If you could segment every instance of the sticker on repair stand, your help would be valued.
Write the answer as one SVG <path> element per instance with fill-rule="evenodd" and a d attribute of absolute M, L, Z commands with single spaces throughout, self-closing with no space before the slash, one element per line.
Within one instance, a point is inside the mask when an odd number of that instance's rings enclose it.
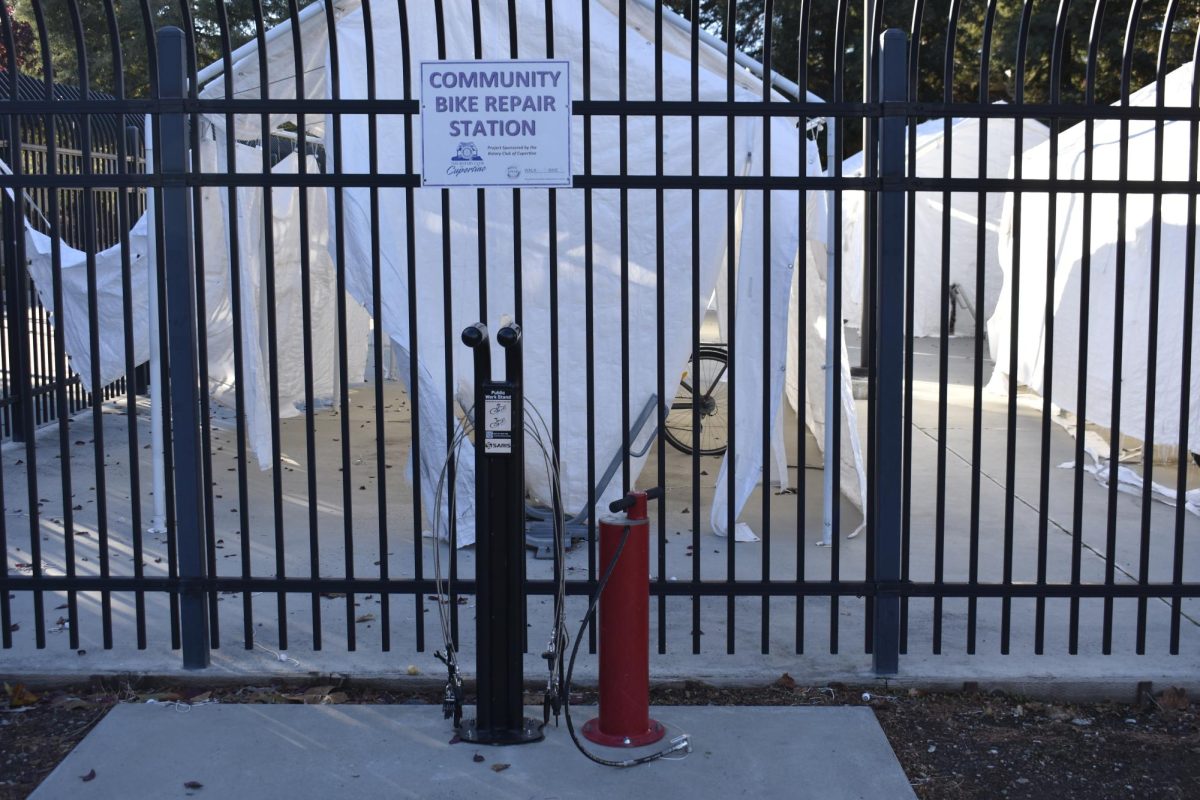
<path fill-rule="evenodd" d="M 484 403 L 484 454 L 512 454 L 512 398 L 510 393 L 501 389 L 490 389 L 485 392 Z"/>

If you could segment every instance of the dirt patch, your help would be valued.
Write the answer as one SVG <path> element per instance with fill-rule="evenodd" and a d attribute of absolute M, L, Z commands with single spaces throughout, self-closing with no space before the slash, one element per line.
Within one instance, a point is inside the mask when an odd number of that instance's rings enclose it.
<path fill-rule="evenodd" d="M 1200 713 L 1186 696 L 1169 691 L 1138 704 L 1054 704 L 994 693 L 928 693 L 912 690 L 884 693 L 841 685 L 802 687 L 786 675 L 768 687 L 718 687 L 695 682 L 653 688 L 651 700 L 654 705 L 868 705 L 873 708 L 919 798 L 933 800 L 952 798 L 1051 798 L 1063 800 L 1121 797 L 1187 798 L 1200 796 Z M 436 689 L 396 690 L 341 684 L 271 684 L 213 688 L 150 686 L 103 683 L 44 691 L 7 684 L 0 700 L 0 800 L 25 799 L 112 706 L 120 702 L 193 703 L 288 703 L 439 704 L 442 694 Z M 595 703 L 594 692 L 580 691 L 571 702 Z M 529 695 L 530 704 L 541 704 L 540 695 Z"/>
<path fill-rule="evenodd" d="M 654 702 L 664 704 L 776 705 L 871 705 L 918 797 L 929 800 L 992 798 L 1075 800 L 1119 797 L 1200 798 L 1200 715 L 1185 694 L 1169 691 L 1138 704 L 1104 703 L 1075 705 L 1038 702 L 1000 693 L 927 693 L 911 689 L 889 694 L 838 685 L 816 688 L 798 686 L 786 675 L 772 686 L 759 688 L 723 688 L 692 684 L 655 690 Z"/>

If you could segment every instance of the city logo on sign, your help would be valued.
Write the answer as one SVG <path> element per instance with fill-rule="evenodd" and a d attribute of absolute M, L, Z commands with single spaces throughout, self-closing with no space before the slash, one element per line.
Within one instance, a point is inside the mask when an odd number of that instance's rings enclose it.
<path fill-rule="evenodd" d="M 483 160 L 473 142 L 462 142 L 458 144 L 456 154 L 450 159 L 455 162 L 474 161 L 481 161 Z"/>

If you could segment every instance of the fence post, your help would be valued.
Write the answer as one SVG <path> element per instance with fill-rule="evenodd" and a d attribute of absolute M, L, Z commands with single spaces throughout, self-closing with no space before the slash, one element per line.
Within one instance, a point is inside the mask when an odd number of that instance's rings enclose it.
<path fill-rule="evenodd" d="M 167 348 L 171 429 L 170 443 L 173 451 L 174 514 L 178 547 L 178 568 L 180 579 L 180 622 L 184 669 L 197 669 L 209 666 L 209 625 L 206 600 L 201 582 L 206 576 L 200 433 L 196 313 L 190 201 L 190 193 L 183 181 L 188 169 L 187 115 L 173 103 L 187 95 L 186 46 L 183 30 L 170 26 L 158 30 L 159 76 L 160 118 L 158 147 L 161 154 L 163 210 L 162 233 L 167 310 Z M 155 402 L 162 396 L 155 391 Z"/>
<path fill-rule="evenodd" d="M 879 174 L 883 185 L 877 199 L 878 274 L 875 282 L 877 318 L 874 332 L 876 345 L 875 437 L 874 462 L 871 466 L 874 524 L 874 573 L 877 584 L 894 586 L 899 580 L 902 526 L 902 429 L 904 318 L 905 196 L 899 182 L 905 171 L 904 155 L 905 116 L 887 112 L 889 105 L 906 102 L 906 33 L 895 28 L 882 33 L 879 66 L 880 101 L 885 111 L 879 126 Z M 898 671 L 899 645 L 899 594 L 884 589 L 875 596 L 873 626 L 873 656 L 876 675 L 892 675 Z"/>

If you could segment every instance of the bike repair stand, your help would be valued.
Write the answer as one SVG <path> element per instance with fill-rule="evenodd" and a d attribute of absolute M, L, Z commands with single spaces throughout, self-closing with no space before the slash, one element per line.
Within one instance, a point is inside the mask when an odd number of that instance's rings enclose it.
<path fill-rule="evenodd" d="M 462 341 L 474 351 L 474 399 L 475 447 L 477 718 L 463 722 L 458 733 L 462 740 L 479 744 L 510 745 L 542 740 L 542 723 L 523 717 L 523 646 L 525 634 L 525 567 L 524 544 L 525 504 L 521 329 L 511 322 L 500 329 L 497 338 L 505 353 L 505 381 L 491 379 L 491 353 L 486 325 L 480 322 L 463 330 Z"/>

